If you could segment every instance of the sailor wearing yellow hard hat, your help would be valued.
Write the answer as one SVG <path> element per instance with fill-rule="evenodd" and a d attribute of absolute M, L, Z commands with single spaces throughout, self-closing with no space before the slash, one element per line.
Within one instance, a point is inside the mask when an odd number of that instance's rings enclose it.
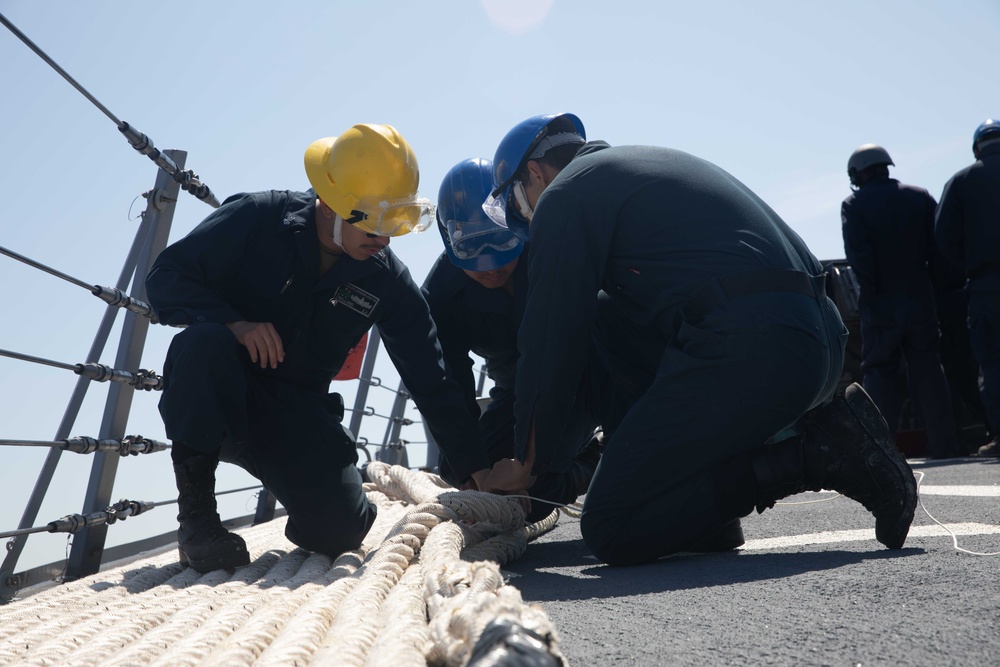
<path fill-rule="evenodd" d="M 433 219 L 433 206 L 418 195 L 419 169 L 413 150 L 392 125 L 357 124 L 338 136 L 315 140 L 304 153 L 305 170 L 312 189 L 302 192 L 272 190 L 234 195 L 186 236 L 163 250 L 146 280 L 149 300 L 164 324 L 186 327 L 173 338 L 164 366 L 165 386 L 159 407 L 169 439 L 179 493 L 179 559 L 201 572 L 249 563 L 245 542 L 221 526 L 214 501 L 215 468 L 220 460 L 235 463 L 259 478 L 289 512 L 285 536 L 300 547 L 333 556 L 358 547 L 375 519 L 375 508 L 362 491 L 355 438 L 342 424 L 343 399 L 328 387 L 354 346 L 375 325 L 403 381 L 454 472 L 456 483 L 484 482 L 489 466 L 475 419 L 464 410 L 461 390 L 447 375 L 428 307 L 407 268 L 388 247 L 389 238 L 425 229 Z"/>

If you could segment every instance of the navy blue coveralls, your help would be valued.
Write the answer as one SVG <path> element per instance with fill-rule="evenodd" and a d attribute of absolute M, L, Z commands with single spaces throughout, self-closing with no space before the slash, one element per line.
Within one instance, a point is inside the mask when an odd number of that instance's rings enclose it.
<path fill-rule="evenodd" d="M 951 396 L 952 411 L 956 423 L 959 453 L 969 453 L 970 444 L 974 450 L 979 447 L 980 442 L 968 442 L 963 436 L 964 424 L 983 425 L 988 429 L 989 422 L 983 405 L 979 387 L 979 366 L 973 354 L 968 326 L 968 295 L 965 288 L 967 279 L 961 267 L 945 256 L 937 244 L 933 260 L 930 266 L 935 292 L 934 296 L 941 337 L 939 349 L 941 361 Z"/>
<path fill-rule="evenodd" d="M 980 366 L 980 390 L 993 436 L 1000 430 L 1000 142 L 981 147 L 980 160 L 956 173 L 945 186 L 936 214 L 935 236 L 943 252 L 962 267 L 968 277 L 968 322 L 973 352 Z"/>
<path fill-rule="evenodd" d="M 940 333 L 930 269 L 935 249 L 933 234 L 935 200 L 925 189 L 903 184 L 887 177 L 870 180 L 844 200 L 841 210 L 845 252 L 860 286 L 860 301 L 863 385 L 882 413 L 893 435 L 897 432 L 900 412 L 899 380 L 904 359 L 907 382 L 927 435 L 928 453 L 933 456 L 953 455 L 956 449 L 956 431 L 949 389 L 940 361 Z"/>
<path fill-rule="evenodd" d="M 512 273 L 513 295 L 502 289 L 489 289 L 472 279 L 450 261 L 447 253 L 442 253 L 428 274 L 422 287 L 436 326 L 446 365 L 462 388 L 468 411 L 477 417 L 491 463 L 514 456 L 514 391 L 518 355 L 517 336 L 523 313 L 527 291 L 527 261 L 523 258 Z M 581 392 L 570 427 L 563 435 L 561 446 L 573 455 L 586 443 L 597 425 L 594 393 Z M 563 474 L 570 461 L 565 459 L 564 463 L 538 478 L 531 489 L 531 496 L 562 502 L 569 502 L 563 488 L 568 481 Z M 487 374 L 494 383 L 489 395 L 490 401 L 485 411 L 481 411 L 476 399 L 474 364 L 471 353 L 485 359 Z M 528 521 L 542 518 L 552 510 L 552 505 L 534 502 Z M 587 376 L 597 383 L 597 376 Z"/>
<path fill-rule="evenodd" d="M 749 511 L 757 500 L 757 488 L 750 469 L 738 485 L 720 483 L 714 471 L 736 457 L 745 457 L 834 393 L 841 372 L 847 332 L 835 306 L 822 291 L 822 267 L 800 239 L 763 201 L 725 171 L 706 161 L 673 149 L 641 146 L 610 147 L 604 142 L 589 142 L 543 192 L 532 219 L 528 298 L 520 332 L 515 434 L 520 460 L 524 460 L 529 425 L 535 423 L 535 475 L 557 462 L 550 444 L 565 425 L 595 331 L 611 362 L 620 361 L 611 373 L 636 373 L 637 395 L 610 437 L 586 498 L 581 527 L 585 542 L 600 560 L 616 564 L 638 563 L 681 550 Z M 602 287 L 610 306 L 594 297 Z M 604 322 L 610 311 L 618 313 L 618 322 Z M 642 337 L 656 331 L 657 345 Z"/>
<path fill-rule="evenodd" d="M 355 437 L 342 424 L 343 398 L 328 388 L 352 348 L 370 327 L 377 326 L 387 352 L 460 482 L 489 465 L 476 423 L 463 408 L 463 396 L 457 384 L 447 376 L 427 304 L 404 264 L 388 249 L 362 262 L 343 254 L 327 273 L 319 275 L 320 248 L 314 218 L 317 195 L 311 190 L 304 192 L 270 191 L 232 196 L 185 237 L 162 251 L 146 280 L 148 297 L 163 324 L 188 327 L 173 338 L 164 367 L 165 385 L 159 405 L 169 439 L 208 454 L 221 450 L 221 458 L 241 466 L 263 482 L 288 511 L 286 536 L 301 547 L 333 556 L 358 547 L 374 521 L 375 509 L 362 492 Z M 237 321 L 272 322 L 282 340 L 286 358 L 275 369 L 258 367 L 224 324 Z"/>

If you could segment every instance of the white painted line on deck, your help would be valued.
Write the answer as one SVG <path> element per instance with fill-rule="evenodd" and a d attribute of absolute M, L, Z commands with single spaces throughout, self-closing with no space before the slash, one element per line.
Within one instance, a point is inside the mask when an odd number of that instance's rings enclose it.
<path fill-rule="evenodd" d="M 875 540 L 874 529 L 830 531 L 792 536 L 747 540 L 740 550 L 766 550 L 808 545 Z M 977 523 L 944 524 L 955 536 L 1000 534 L 1000 526 Z M 945 529 L 938 525 L 912 526 L 907 539 L 917 538 L 950 536 Z"/>
<path fill-rule="evenodd" d="M 922 495 L 951 496 L 982 497 L 1000 497 L 1000 485 L 921 485 L 918 492 Z"/>

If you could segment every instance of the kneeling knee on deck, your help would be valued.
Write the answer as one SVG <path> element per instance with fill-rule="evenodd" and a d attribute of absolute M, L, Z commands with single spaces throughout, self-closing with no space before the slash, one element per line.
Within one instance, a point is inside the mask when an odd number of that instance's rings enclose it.
<path fill-rule="evenodd" d="M 358 549 L 374 522 L 376 513 L 375 506 L 371 506 L 369 511 L 361 516 L 346 517 L 340 516 L 335 519 L 324 519 L 315 516 L 303 517 L 290 516 L 284 532 L 287 539 L 303 549 L 335 558 L 346 552 Z"/>
<path fill-rule="evenodd" d="M 639 555 L 630 540 L 622 539 L 622 525 L 621 521 L 606 514 L 585 513 L 581 516 L 580 527 L 582 536 L 585 544 L 598 560 L 609 565 L 632 565 L 642 561 L 637 559 Z"/>

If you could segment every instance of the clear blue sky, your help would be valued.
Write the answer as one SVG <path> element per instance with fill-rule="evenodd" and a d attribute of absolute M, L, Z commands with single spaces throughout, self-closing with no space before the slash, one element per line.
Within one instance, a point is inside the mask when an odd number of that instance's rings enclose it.
<path fill-rule="evenodd" d="M 716 162 L 761 195 L 802 236 L 820 259 L 843 257 L 838 205 L 849 192 L 845 163 L 856 146 L 870 141 L 886 146 L 895 161 L 894 177 L 926 188 L 937 198 L 950 175 L 971 161 L 971 133 L 984 118 L 1000 116 L 1000 88 L 996 84 L 996 45 L 1000 43 L 1000 4 L 995 0 L 843 0 L 833 3 L 769 0 L 644 1 L 540 0 L 337 1 L 162 3 L 0 0 L 0 10 L 120 119 L 148 134 L 158 147 L 187 150 L 187 163 L 221 199 L 239 191 L 306 188 L 301 158 L 307 144 L 361 122 L 392 123 L 410 141 L 420 161 L 422 193 L 434 199 L 443 173 L 465 157 L 491 157 L 498 141 L 517 122 L 535 114 L 568 111 L 581 116 L 590 137 L 616 144 L 651 144 L 676 147 Z M 8 31 L 0 27 L 0 147 L 4 159 L 0 181 L 0 244 L 90 283 L 114 284 L 132 239 L 145 201 L 132 202 L 155 181 L 155 165 L 129 147 L 112 122 Z M 83 362 L 103 313 L 103 304 L 83 290 L 0 256 L 0 347 L 69 363 Z M 0 439 L 53 438 L 77 377 L 70 372 L 0 358 Z M 1 449 L 0 531 L 15 528 L 45 454 L 42 450 Z M 166 455 L 123 460 L 113 497 L 162 501 L 176 496 Z M 80 509 L 92 458 L 66 453 L 36 525 Z M 442 248 L 434 232 L 394 239 L 392 245 L 420 282 Z M 111 528 L 109 544 L 171 529 L 173 507 Z M 163 440 L 154 394 L 137 394 L 128 431 Z M 108 385 L 95 383 L 72 435 L 98 435 Z M 206 205 L 182 193 L 171 239 L 187 233 L 210 211 Z M 62 557 L 65 535 L 31 538 L 23 567 Z M 142 366 L 160 371 L 172 330 L 158 326 L 151 331 Z M 249 483 L 244 473 L 226 465 L 220 472 L 220 489 Z M 225 501 L 226 514 L 253 508 L 246 496 Z M 377 390 L 379 412 L 387 413 L 392 394 Z M 368 436 L 380 441 L 385 422 L 372 422 Z M 102 361 L 113 363 L 118 329 Z M 376 373 L 391 379 L 391 366 L 381 365 Z M 343 386 L 349 405 L 354 385 Z"/>

